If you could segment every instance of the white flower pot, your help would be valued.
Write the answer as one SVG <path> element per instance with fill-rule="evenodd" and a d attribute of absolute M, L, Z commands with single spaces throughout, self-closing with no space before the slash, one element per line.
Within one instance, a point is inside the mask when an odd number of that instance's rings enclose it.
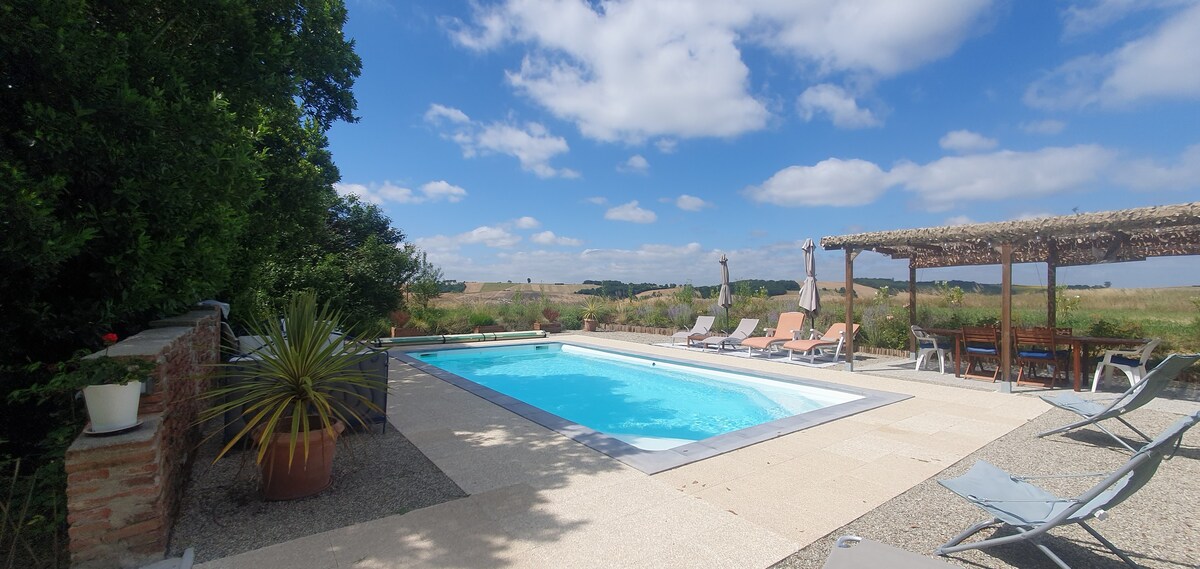
<path fill-rule="evenodd" d="M 94 385 L 83 388 L 84 397 L 91 423 L 90 432 L 95 433 L 111 432 L 132 427 L 137 424 L 137 415 L 141 389 L 141 381 L 132 381 L 125 385 L 116 384 Z"/>

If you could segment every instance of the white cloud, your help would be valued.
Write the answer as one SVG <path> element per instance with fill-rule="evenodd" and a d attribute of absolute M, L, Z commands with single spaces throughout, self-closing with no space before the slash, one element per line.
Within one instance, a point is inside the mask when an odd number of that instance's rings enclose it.
<path fill-rule="evenodd" d="M 439 122 L 445 120 L 454 123 L 469 123 L 470 119 L 464 112 L 459 109 L 445 106 L 438 104 L 431 104 L 424 117 L 427 122 Z"/>
<path fill-rule="evenodd" d="M 402 204 L 415 204 L 428 202 L 445 201 L 453 203 L 457 203 L 467 196 L 467 191 L 461 187 L 453 185 L 443 180 L 427 182 L 421 188 L 419 194 L 411 189 L 398 186 L 386 180 L 382 185 L 370 184 L 335 183 L 334 187 L 339 195 L 354 195 L 364 202 L 379 205 L 388 202 Z"/>
<path fill-rule="evenodd" d="M 642 155 L 633 155 L 626 161 L 617 166 L 618 171 L 627 172 L 645 173 L 649 168 L 649 163 Z"/>
<path fill-rule="evenodd" d="M 696 212 L 708 207 L 712 207 L 712 204 L 698 197 L 684 194 L 677 197 L 674 201 L 675 205 L 681 210 Z"/>
<path fill-rule="evenodd" d="M 944 149 L 960 153 L 969 153 L 994 149 L 997 145 L 997 141 L 974 132 L 966 130 L 957 130 L 949 132 L 939 140 L 939 145 Z"/>
<path fill-rule="evenodd" d="M 858 159 L 846 160 L 831 158 L 811 166 L 791 166 L 779 171 L 761 185 L 748 187 L 743 192 L 750 200 L 785 206 L 857 206 L 872 203 L 891 188 L 899 187 L 916 195 L 923 208 L 941 212 L 964 202 L 1023 199 L 1081 190 L 1105 178 L 1117 162 L 1117 152 L 1095 145 L 1080 145 L 1071 147 L 1049 147 L 1030 152 L 999 151 L 986 154 L 945 157 L 923 165 L 901 161 L 887 173 L 874 163 Z M 1183 161 L 1190 165 L 1192 158 Z"/>
<path fill-rule="evenodd" d="M 946 219 L 943 224 L 946 226 L 954 226 L 971 224 L 976 223 L 973 219 L 965 215 L 958 215 Z"/>
<path fill-rule="evenodd" d="M 791 166 L 779 171 L 760 185 L 747 188 L 742 192 L 754 201 L 786 206 L 857 206 L 874 202 L 891 184 L 887 174 L 873 163 L 857 159 L 845 160 L 830 158 L 812 166 Z"/>
<path fill-rule="evenodd" d="M 460 202 L 467 194 L 466 190 L 458 186 L 453 185 L 443 180 L 427 182 L 421 188 L 421 190 L 427 200 L 432 201 L 444 200 L 453 203 Z"/>
<path fill-rule="evenodd" d="M 582 241 L 578 239 L 555 235 L 552 231 L 547 230 L 530 236 L 530 240 L 535 243 L 543 245 L 582 246 Z"/>
<path fill-rule="evenodd" d="M 1110 25 L 1135 13 L 1146 10 L 1172 7 L 1187 3 L 1192 0 L 1092 0 L 1088 3 L 1080 3 L 1069 6 L 1063 11 L 1064 29 L 1064 36 L 1070 38 L 1099 31 Z"/>
<path fill-rule="evenodd" d="M 918 165 L 908 162 L 897 165 L 891 172 L 895 182 L 903 184 L 906 189 L 918 195 L 927 208 L 945 209 L 964 201 L 990 201 L 1037 197 L 1077 190 L 1100 179 L 1103 172 L 1116 157 L 1114 152 L 1095 145 L 1080 145 L 1071 147 L 1048 147 L 1032 152 L 999 151 L 994 153 L 942 158 L 924 165 Z"/>
<path fill-rule="evenodd" d="M 520 241 L 521 237 L 513 234 L 501 227 L 481 226 L 470 231 L 460 234 L 455 237 L 455 241 L 460 244 L 481 244 L 488 247 L 501 248 L 511 247 Z"/>
<path fill-rule="evenodd" d="M 797 98 L 797 108 L 804 120 L 811 121 L 819 112 L 828 115 L 832 123 L 837 127 L 852 129 L 878 126 L 882 124 L 874 115 L 871 110 L 859 107 L 854 97 L 841 88 L 830 84 L 820 84 L 807 89 Z"/>
<path fill-rule="evenodd" d="M 523 229 L 531 229 L 536 228 L 540 226 L 540 222 L 535 218 L 528 216 L 524 216 L 519 218 L 514 222 L 517 227 Z"/>
<path fill-rule="evenodd" d="M 657 218 L 656 214 L 652 211 L 638 207 L 638 201 L 634 201 L 611 208 L 607 210 L 604 217 L 609 220 L 624 221 L 636 223 L 653 223 Z"/>
<path fill-rule="evenodd" d="M 765 23 L 766 32 L 758 37 L 763 44 L 776 49 L 786 49 L 803 61 L 811 62 L 826 72 L 838 71 L 865 72 L 880 76 L 893 76 L 946 56 L 958 48 L 989 8 L 990 0 L 859 0 L 803 2 L 765 0 L 751 3 L 759 9 L 757 23 Z"/>
<path fill-rule="evenodd" d="M 442 137 L 455 142 L 461 147 L 464 157 L 471 158 L 478 155 L 494 153 L 508 155 L 518 159 L 523 170 L 529 171 L 542 178 L 562 177 L 567 178 L 578 178 L 579 172 L 565 168 L 554 168 L 549 163 L 554 157 L 569 152 L 569 146 L 564 138 L 551 135 L 541 123 L 531 122 L 522 125 L 494 122 L 486 124 L 472 120 L 460 110 L 433 103 L 425 115 L 426 122 L 443 128 Z"/>
<path fill-rule="evenodd" d="M 1048 109 L 1081 108 L 1092 106 L 1109 107 L 1122 107 L 1141 101 L 1155 99 L 1194 99 L 1200 97 L 1200 58 L 1194 55 L 1200 52 L 1200 2 L 1190 4 L 1164 19 L 1163 23 L 1145 35 L 1129 42 L 1107 54 L 1089 54 L 1070 60 L 1031 84 L 1026 91 L 1024 101 L 1031 106 Z"/>
<path fill-rule="evenodd" d="M 1139 191 L 1185 190 L 1200 188 L 1200 143 L 1185 149 L 1176 164 L 1165 165 L 1149 159 L 1134 160 L 1120 166 L 1116 174 L 1116 180 L 1126 186 Z"/>
<path fill-rule="evenodd" d="M 591 204 L 598 205 L 606 205 L 608 202 L 607 198 L 599 196 L 594 196 L 593 197 L 589 197 L 584 200 Z"/>
<path fill-rule="evenodd" d="M 1032 134 L 1037 134 L 1052 135 L 1061 133 L 1066 128 L 1066 123 L 1060 120 L 1047 119 L 1038 121 L 1023 122 L 1018 126 L 1022 131 Z"/>
<path fill-rule="evenodd" d="M 673 139 L 663 138 L 655 141 L 656 148 L 663 154 L 670 154 L 675 152 L 677 148 L 677 141 Z"/>
<path fill-rule="evenodd" d="M 801 2 L 770 0 L 745 0 L 736 2 L 637 0 L 598 2 L 574 0 L 508 0 L 495 5 L 476 4 L 470 23 L 451 21 L 451 35 L 460 45 L 475 50 L 495 49 L 514 43 L 526 49 L 520 68 L 507 71 L 509 84 L 561 119 L 574 122 L 584 136 L 603 141 L 639 142 L 648 138 L 730 137 L 767 127 L 770 114 L 766 105 L 756 97 L 739 44 L 753 44 L 787 54 L 805 74 L 823 77 L 833 74 L 850 75 L 868 85 L 876 77 L 890 77 L 946 56 L 958 48 L 987 11 L 992 0 L 862 0 Z M 872 125 L 870 111 L 855 108 L 847 115 L 843 96 L 838 116 L 845 124 Z"/>

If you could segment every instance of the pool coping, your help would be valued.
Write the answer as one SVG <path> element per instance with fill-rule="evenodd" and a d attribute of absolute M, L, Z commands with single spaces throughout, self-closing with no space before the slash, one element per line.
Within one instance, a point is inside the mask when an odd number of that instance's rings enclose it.
<path fill-rule="evenodd" d="M 606 434 L 576 423 L 412 357 L 409 353 L 457 350 L 470 348 L 489 349 L 514 346 L 483 346 L 469 344 L 451 346 L 415 347 L 403 350 L 389 349 L 390 356 L 420 371 L 459 388 L 643 472 L 652 475 L 839 419 L 908 399 L 914 396 L 858 387 L 850 387 L 817 380 L 801 379 L 773 373 L 667 357 L 621 351 L 593 346 L 587 348 L 609 353 L 650 359 L 711 370 L 752 376 L 797 385 L 826 389 L 858 395 L 860 399 L 776 420 L 668 449 L 654 451 L 641 449 Z M 577 345 L 563 340 L 521 343 L 525 346 L 556 344 Z"/>

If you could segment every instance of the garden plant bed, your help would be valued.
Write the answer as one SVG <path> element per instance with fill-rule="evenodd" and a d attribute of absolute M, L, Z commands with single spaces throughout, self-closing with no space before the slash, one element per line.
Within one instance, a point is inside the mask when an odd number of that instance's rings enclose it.
<path fill-rule="evenodd" d="M 382 435 L 377 424 L 372 434 L 351 434 L 339 441 L 332 486 L 317 496 L 293 501 L 267 502 L 257 492 L 258 476 L 251 451 L 235 451 L 217 463 L 211 463 L 219 447 L 216 437 L 198 449 L 192 475 L 188 482 L 171 539 L 170 555 L 180 555 L 187 547 L 194 547 L 197 562 L 212 560 L 305 536 L 430 506 L 463 497 L 467 495 L 400 433 L 389 425 Z"/>

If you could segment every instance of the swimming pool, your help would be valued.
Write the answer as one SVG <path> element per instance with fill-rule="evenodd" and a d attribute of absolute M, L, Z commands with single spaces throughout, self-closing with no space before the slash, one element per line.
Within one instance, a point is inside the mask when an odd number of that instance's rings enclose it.
<path fill-rule="evenodd" d="M 742 371 L 553 342 L 508 346 L 409 351 L 404 359 L 440 378 L 645 471 L 659 471 L 905 398 L 894 394 L 841 387 L 808 380 L 750 374 Z"/>

